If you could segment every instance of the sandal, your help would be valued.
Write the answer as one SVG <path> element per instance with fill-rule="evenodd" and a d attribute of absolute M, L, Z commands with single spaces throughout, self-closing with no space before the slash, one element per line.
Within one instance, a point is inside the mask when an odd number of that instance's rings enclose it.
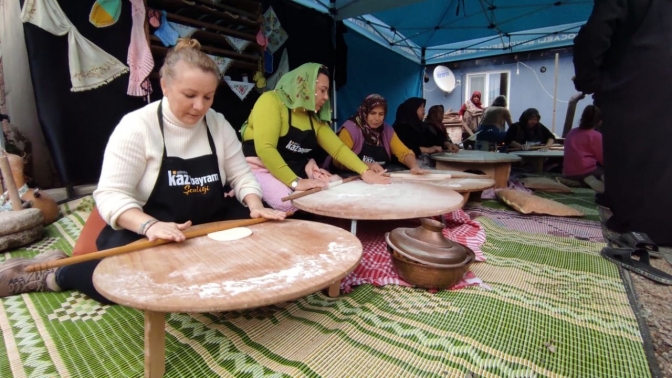
<path fill-rule="evenodd" d="M 601 255 L 606 259 L 626 269 L 641 275 L 661 284 L 672 285 L 672 275 L 669 274 L 650 266 L 649 253 L 647 249 L 617 248 L 606 247 L 601 250 Z M 633 254 L 635 256 L 639 256 L 639 261 L 632 258 Z"/>
<path fill-rule="evenodd" d="M 607 235 L 609 241 L 618 247 L 635 249 L 636 250 L 645 250 L 649 253 L 651 257 L 657 258 L 661 258 L 657 244 L 651 240 L 647 234 L 639 232 L 628 232 L 623 234 L 611 233 Z"/>

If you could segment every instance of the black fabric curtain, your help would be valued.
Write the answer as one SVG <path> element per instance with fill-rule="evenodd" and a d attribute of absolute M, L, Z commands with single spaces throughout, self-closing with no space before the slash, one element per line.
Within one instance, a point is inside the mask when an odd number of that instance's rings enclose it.
<path fill-rule="evenodd" d="M 31 24 L 23 24 L 39 120 L 57 170 L 63 183 L 67 186 L 97 182 L 100 174 L 104 151 L 110 134 L 124 115 L 145 105 L 143 98 L 127 96 L 128 73 L 101 87 L 83 92 L 72 92 L 69 72 L 67 36 L 55 36 Z M 271 5 L 289 36 L 288 40 L 274 55 L 274 68 L 277 69 L 282 51 L 288 47 L 290 69 L 306 62 L 318 62 L 333 68 L 335 54 L 332 42 L 332 19 L 328 16 L 286 0 L 263 0 L 262 4 L 264 11 Z M 96 28 L 88 20 L 93 1 L 58 0 L 59 4 L 69 19 L 82 35 L 111 55 L 126 63 L 132 23 L 130 2 L 122 2 L 122 11 L 117 24 L 104 28 Z M 237 130 L 247 118 L 260 93 L 254 89 L 242 102 L 224 82 L 218 89 L 213 106 L 215 110 L 223 114 Z M 152 101 L 161 99 L 161 90 L 158 80 L 152 80 L 153 90 Z M 164 62 L 160 59 L 154 63 L 158 67 Z M 234 80 L 241 79 L 232 74 Z"/>

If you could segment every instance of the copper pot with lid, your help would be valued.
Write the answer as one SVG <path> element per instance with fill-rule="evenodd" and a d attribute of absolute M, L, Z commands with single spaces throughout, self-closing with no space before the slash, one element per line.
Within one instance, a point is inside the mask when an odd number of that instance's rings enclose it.
<path fill-rule="evenodd" d="M 394 264 L 400 276 L 410 283 L 420 287 L 441 289 L 452 286 L 459 281 L 475 259 L 475 253 L 467 247 L 447 239 L 442 232 L 444 227 L 442 223 L 431 219 L 421 219 L 421 226 L 416 228 L 398 228 L 385 235 L 388 246 L 388 250 L 392 255 Z"/>

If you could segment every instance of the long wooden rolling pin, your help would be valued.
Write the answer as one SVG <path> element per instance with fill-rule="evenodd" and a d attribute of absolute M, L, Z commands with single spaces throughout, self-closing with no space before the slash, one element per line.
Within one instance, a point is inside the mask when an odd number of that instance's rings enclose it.
<path fill-rule="evenodd" d="M 564 146 L 562 145 L 551 145 L 550 147 L 542 146 L 531 146 L 529 150 L 527 151 L 541 150 L 539 149 L 559 150 L 564 150 Z M 508 151 L 526 151 L 522 149 L 513 147 L 515 148 L 509 148 Z"/>
<path fill-rule="evenodd" d="M 356 180 L 360 178 L 360 176 L 352 176 L 341 180 L 335 181 L 330 183 L 328 187 L 324 188 L 315 188 L 304 191 L 299 193 L 295 193 L 285 197 L 281 198 L 281 201 L 285 202 L 319 192 L 323 190 L 349 182 Z"/>
<path fill-rule="evenodd" d="M 29 272 L 39 271 L 93 260 L 101 259 L 106 257 L 128 253 L 174 242 L 168 240 L 158 239 L 150 242 L 146 237 L 135 242 L 126 245 L 105 250 L 42 263 L 28 266 L 25 270 Z M 268 220 L 264 218 L 233 220 L 215 222 L 193 226 L 183 232 L 187 239 L 203 236 L 213 232 L 221 231 L 233 228 L 252 225 L 262 223 Z"/>

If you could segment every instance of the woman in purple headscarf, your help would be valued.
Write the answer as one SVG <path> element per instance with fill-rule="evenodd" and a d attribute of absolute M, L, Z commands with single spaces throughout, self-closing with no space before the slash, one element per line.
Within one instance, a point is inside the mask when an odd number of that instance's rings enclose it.
<path fill-rule="evenodd" d="M 388 109 L 387 100 L 378 94 L 371 94 L 365 98 L 354 115 L 347 120 L 341 127 L 338 133 L 340 139 L 374 172 L 381 172 L 385 170 L 393 171 L 408 168 L 415 174 L 425 173 L 419 166 L 416 160 L 414 152 L 402 143 L 391 126 L 384 121 Z M 337 169 L 341 169 L 338 163 L 333 162 Z M 395 161 L 402 162 L 405 167 Z"/>

